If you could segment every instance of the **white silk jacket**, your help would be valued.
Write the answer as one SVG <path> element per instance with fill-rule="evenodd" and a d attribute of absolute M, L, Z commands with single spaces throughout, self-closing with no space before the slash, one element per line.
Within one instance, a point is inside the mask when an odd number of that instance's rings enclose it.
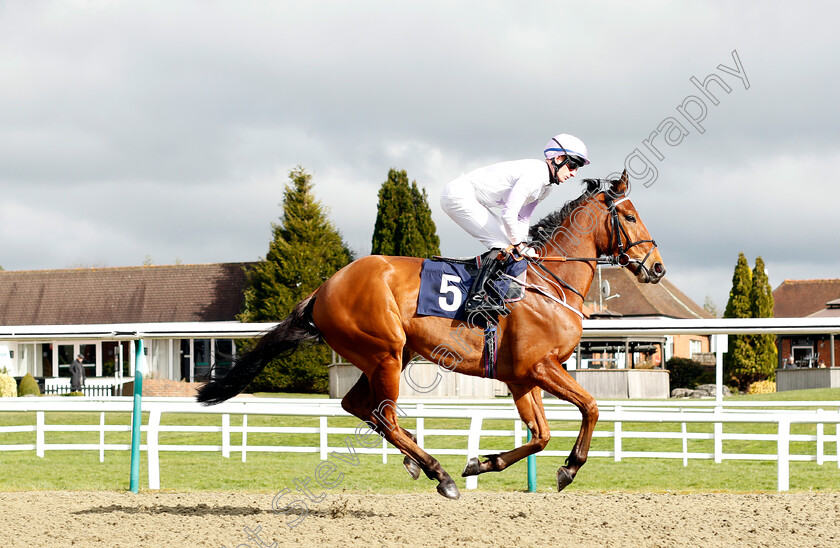
<path fill-rule="evenodd" d="M 537 204 L 548 196 L 552 189 L 549 178 L 548 166 L 544 160 L 534 159 L 526 159 L 499 163 L 477 169 L 468 173 L 464 176 L 474 187 L 477 200 L 487 208 L 497 208 L 501 210 L 502 227 L 512 243 L 527 241 L 529 226 L 529 221 Z"/>

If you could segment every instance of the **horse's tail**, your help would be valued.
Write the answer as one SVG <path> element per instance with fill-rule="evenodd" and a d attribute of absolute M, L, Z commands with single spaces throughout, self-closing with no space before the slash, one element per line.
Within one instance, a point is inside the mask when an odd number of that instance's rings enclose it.
<path fill-rule="evenodd" d="M 314 344 L 322 341 L 322 336 L 312 319 L 312 309 L 315 302 L 315 294 L 313 293 L 294 307 L 290 315 L 263 336 L 253 350 L 235 359 L 233 368 L 222 378 L 212 380 L 198 390 L 197 400 L 205 405 L 213 405 L 225 401 L 243 391 L 259 373 L 272 359 L 291 355 L 303 344 Z"/>

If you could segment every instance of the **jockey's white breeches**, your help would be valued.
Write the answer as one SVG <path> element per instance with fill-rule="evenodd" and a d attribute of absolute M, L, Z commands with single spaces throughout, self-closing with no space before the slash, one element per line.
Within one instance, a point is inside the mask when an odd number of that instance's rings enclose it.
<path fill-rule="evenodd" d="M 458 178 L 447 184 L 442 193 L 440 200 L 441 207 L 448 216 L 467 232 L 489 248 L 506 248 L 512 244 L 504 229 L 502 220 L 494 213 L 477 199 L 475 190 L 472 183 L 465 175 Z"/>

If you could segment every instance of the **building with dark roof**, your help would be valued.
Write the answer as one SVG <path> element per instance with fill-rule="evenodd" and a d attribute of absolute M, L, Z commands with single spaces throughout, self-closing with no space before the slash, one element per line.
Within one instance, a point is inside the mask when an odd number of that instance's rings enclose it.
<path fill-rule="evenodd" d="M 27 271 L 0 271 L 0 325 L 62 325 L 146 322 L 232 321 L 242 308 L 245 279 L 244 267 L 249 263 L 227 263 L 223 264 L 209 264 Z"/>
<path fill-rule="evenodd" d="M 234 321 L 242 308 L 246 266 L 253 263 L 211 264 L 0 272 L 0 326 L 68 325 L 136 323 Z M 19 342 L 0 342 L 0 366 L 11 370 L 13 375 L 21 376 L 28 372 L 37 378 L 67 378 L 69 365 L 77 355 L 83 355 L 87 377 L 117 377 L 129 374 L 129 343 L 116 341 L 90 341 L 44 340 Z M 203 380 L 216 371 L 229 366 L 234 352 L 233 342 L 229 339 L 174 339 L 150 341 L 148 350 L 153 377 L 180 380 Z"/>
<path fill-rule="evenodd" d="M 791 317 L 807 317 L 827 308 L 829 302 L 840 298 L 840 279 L 813 279 L 809 280 L 785 280 L 773 291 L 774 303 L 774 317 L 778 318 Z"/>
<path fill-rule="evenodd" d="M 692 300 L 664 277 L 658 284 L 639 283 L 636 278 L 627 268 L 615 267 L 601 267 L 595 277 L 585 300 L 596 313 L 600 307 L 625 317 L 642 318 L 662 318 L 695 319 L 712 318 L 713 316 Z M 611 288 L 607 297 L 601 296 L 601 286 L 606 280 Z"/>
<path fill-rule="evenodd" d="M 812 279 L 810 280 L 786 280 L 773 291 L 774 303 L 774 317 L 780 318 L 809 317 L 840 317 L 840 279 Z M 777 338 L 779 353 L 779 367 L 815 367 L 836 365 L 836 356 L 840 354 L 840 342 L 832 335 L 813 334 L 815 335 L 782 335 Z"/>

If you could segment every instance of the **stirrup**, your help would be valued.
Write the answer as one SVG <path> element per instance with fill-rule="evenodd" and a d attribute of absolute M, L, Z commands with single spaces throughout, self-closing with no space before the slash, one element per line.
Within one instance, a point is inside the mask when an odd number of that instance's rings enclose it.
<path fill-rule="evenodd" d="M 465 312 L 469 314 L 478 313 L 489 313 L 493 315 L 507 316 L 510 312 L 503 302 L 496 302 L 489 298 L 486 290 L 482 289 L 477 292 L 466 301 L 464 308 Z"/>
<path fill-rule="evenodd" d="M 464 310 L 467 314 L 482 313 L 489 313 L 495 316 L 506 316 L 511 313 L 502 299 L 497 301 L 491 298 L 486 287 L 479 289 L 467 298 L 467 300 L 464 304 Z"/>

